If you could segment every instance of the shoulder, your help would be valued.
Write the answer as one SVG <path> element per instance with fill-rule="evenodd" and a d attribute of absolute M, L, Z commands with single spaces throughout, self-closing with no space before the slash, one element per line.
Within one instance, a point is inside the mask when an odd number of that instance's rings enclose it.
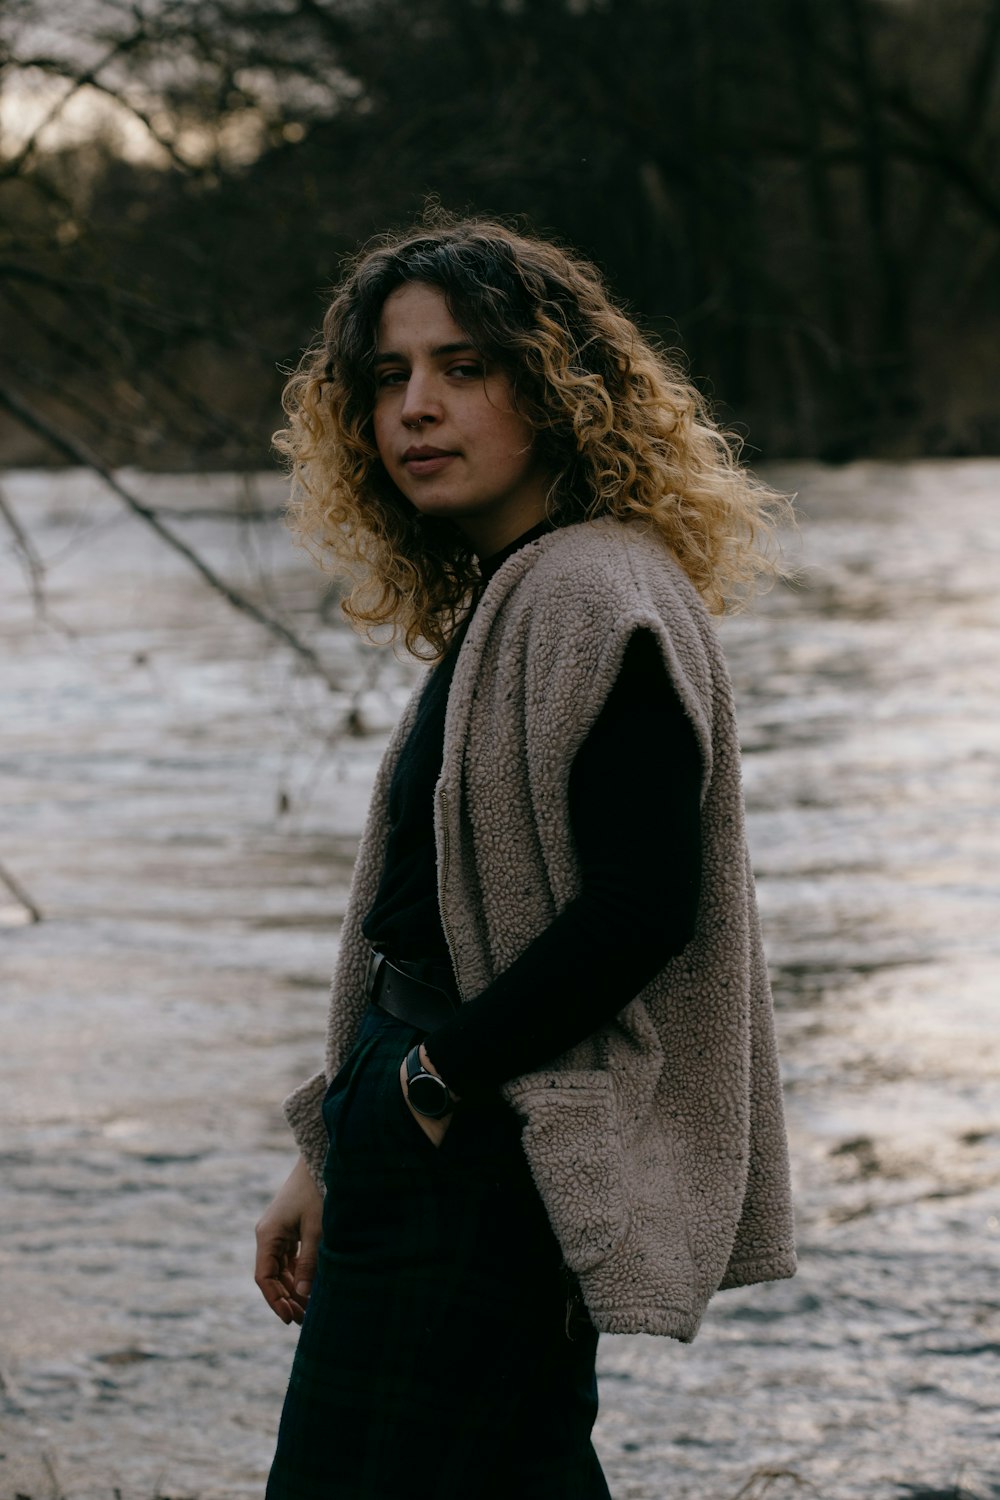
<path fill-rule="evenodd" d="M 489 582 L 470 623 L 449 705 L 455 723 L 459 705 L 475 700 L 500 712 L 509 701 L 520 705 L 534 737 L 553 734 L 562 748 L 581 741 L 607 700 L 637 633 L 646 638 L 634 646 L 643 691 L 661 667 L 695 727 L 705 764 L 711 764 L 711 726 L 716 698 L 728 680 L 717 635 L 703 600 L 658 535 L 636 524 L 605 517 L 555 530 L 521 548 L 505 562 Z"/>
<path fill-rule="evenodd" d="M 533 566 L 525 570 L 518 586 L 530 599 L 532 610 L 553 615 L 566 626 L 578 610 L 584 620 L 630 619 L 634 625 L 676 615 L 708 620 L 707 611 L 696 590 L 661 538 L 639 522 L 626 522 L 607 516 L 557 529 L 539 540 Z"/>

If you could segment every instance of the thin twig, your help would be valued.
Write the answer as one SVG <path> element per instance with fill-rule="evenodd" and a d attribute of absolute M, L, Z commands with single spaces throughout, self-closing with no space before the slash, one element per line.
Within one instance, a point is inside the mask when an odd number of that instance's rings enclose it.
<path fill-rule="evenodd" d="M 22 563 L 28 579 L 30 591 L 36 615 L 43 619 L 47 613 L 43 585 L 45 567 L 4 493 L 0 487 L 0 514 L 12 535 L 15 553 Z"/>
<path fill-rule="evenodd" d="M 21 1400 L 18 1388 L 15 1383 L 9 1369 L 0 1364 L 0 1393 L 11 1408 L 19 1415 L 25 1415 L 25 1408 Z"/>
<path fill-rule="evenodd" d="M 737 1493 L 733 1496 L 733 1500 L 762 1500 L 775 1481 L 788 1478 L 797 1488 L 804 1488 L 818 1494 L 811 1482 L 794 1470 L 783 1467 L 764 1466 L 755 1470 Z"/>
<path fill-rule="evenodd" d="M 51 1486 L 51 1500 L 65 1500 L 65 1492 L 58 1473 L 55 1456 L 46 1449 L 42 1451 L 41 1457 L 49 1478 Z"/>
<path fill-rule="evenodd" d="M 130 492 L 104 463 L 83 444 L 38 412 L 7 388 L 0 386 L 0 403 L 25 426 L 48 442 L 65 457 L 97 474 L 114 494 L 170 547 L 185 559 L 215 591 L 219 593 L 233 608 L 246 615 L 291 649 L 334 691 L 340 691 L 341 685 L 332 675 L 314 650 L 291 629 L 227 583 L 184 541 L 167 526 L 158 512 Z"/>
<path fill-rule="evenodd" d="M 16 60 L 14 65 L 22 71 L 36 69 L 50 76 L 64 79 L 69 86 L 65 94 L 57 100 L 37 124 L 18 152 L 0 170 L 1 177 L 17 177 L 31 157 L 37 153 L 40 139 L 46 130 L 65 110 L 71 100 L 85 88 L 91 88 L 108 96 L 139 120 L 153 139 L 182 173 L 190 175 L 196 172 L 196 166 L 181 155 L 172 141 L 157 129 L 151 116 L 125 94 L 121 88 L 103 82 L 99 76 L 109 64 L 125 56 L 149 40 L 149 33 L 143 25 L 129 36 L 119 38 L 103 56 L 81 73 L 70 63 L 57 57 L 38 55 Z"/>
<path fill-rule="evenodd" d="M 82 73 L 75 72 L 66 64 L 51 58 L 29 58 L 17 61 L 16 66 L 25 71 L 34 68 L 62 77 L 71 85 L 66 93 L 57 100 L 38 123 L 20 149 L 2 168 L 2 176 L 17 176 L 26 162 L 36 150 L 40 136 L 63 112 L 71 99 L 87 86 L 96 86 L 98 74 L 111 62 L 136 46 L 144 37 L 144 32 L 140 31 L 131 36 L 118 39 L 107 53 Z"/>
<path fill-rule="evenodd" d="M 21 884 L 1 862 L 0 864 L 0 880 L 8 889 L 15 899 L 27 913 L 32 924 L 42 921 L 42 913 Z"/>

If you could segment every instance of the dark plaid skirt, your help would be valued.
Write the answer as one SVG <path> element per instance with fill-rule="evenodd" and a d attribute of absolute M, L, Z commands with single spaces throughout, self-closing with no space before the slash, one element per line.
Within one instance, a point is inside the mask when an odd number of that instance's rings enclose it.
<path fill-rule="evenodd" d="M 410 1113 L 398 1080 L 400 1062 L 421 1033 L 372 1007 L 349 1059 L 327 1091 L 322 1110 L 330 1137 L 320 1262 L 295 1353 L 266 1500 L 556 1500 L 611 1500 L 590 1437 L 598 1403 L 594 1367 L 597 1336 L 562 1268 L 560 1253 L 520 1149 L 518 1121 L 501 1099 L 462 1102 L 439 1149 L 430 1142 Z"/>

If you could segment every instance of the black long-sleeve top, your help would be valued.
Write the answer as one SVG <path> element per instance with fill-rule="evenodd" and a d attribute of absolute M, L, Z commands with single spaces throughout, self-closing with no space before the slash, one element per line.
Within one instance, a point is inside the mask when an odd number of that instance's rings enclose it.
<path fill-rule="evenodd" d="M 569 818 L 581 870 L 580 892 L 506 970 L 425 1040 L 428 1057 L 457 1095 L 480 1093 L 543 1065 L 616 1015 L 693 936 L 700 881 L 700 757 L 693 729 L 649 632 L 638 631 L 627 646 L 621 671 L 598 718 L 574 758 L 568 788 Z M 433 795 L 442 762 L 445 708 L 460 640 L 456 640 L 428 681 L 389 789 L 390 834 L 380 886 L 361 930 L 374 947 L 409 963 L 419 961 L 427 978 L 450 976 L 450 959 L 437 901 Z M 517 549 L 549 528 L 543 523 L 482 565 L 487 579 Z"/>

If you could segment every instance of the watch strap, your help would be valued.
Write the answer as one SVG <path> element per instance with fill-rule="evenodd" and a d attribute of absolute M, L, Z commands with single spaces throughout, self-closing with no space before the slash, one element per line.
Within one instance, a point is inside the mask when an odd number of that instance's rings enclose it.
<path fill-rule="evenodd" d="M 419 1053 L 420 1045 L 418 1042 L 409 1051 L 406 1058 L 406 1064 L 407 1080 L 409 1084 L 417 1074 L 425 1071 L 421 1062 Z"/>
<path fill-rule="evenodd" d="M 421 1108 L 417 1102 L 411 1099 L 412 1108 L 429 1118 L 441 1118 L 451 1112 L 455 1106 L 445 1081 L 424 1067 L 420 1058 L 420 1043 L 416 1043 L 409 1051 L 406 1058 L 406 1073 L 408 1089 L 416 1078 L 433 1080 L 434 1085 L 440 1088 L 442 1106 L 439 1111 L 431 1112 Z"/>

